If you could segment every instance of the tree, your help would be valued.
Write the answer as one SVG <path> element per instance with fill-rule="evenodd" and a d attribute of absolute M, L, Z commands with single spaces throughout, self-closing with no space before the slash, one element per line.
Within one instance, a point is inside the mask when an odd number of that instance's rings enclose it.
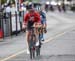
<path fill-rule="evenodd" d="M 15 0 L 11 0 L 8 2 L 12 3 L 15 3 Z"/>
<path fill-rule="evenodd" d="M 3 4 L 7 2 L 7 0 L 1 0 L 1 4 Z"/>
<path fill-rule="evenodd" d="M 32 0 L 29 0 L 29 2 L 32 2 Z"/>
<path fill-rule="evenodd" d="M 7 0 L 0 0 L 0 3 L 3 4 L 7 2 Z M 9 1 L 11 2 L 12 1 L 12 3 L 15 3 L 15 0 L 11 0 Z"/>

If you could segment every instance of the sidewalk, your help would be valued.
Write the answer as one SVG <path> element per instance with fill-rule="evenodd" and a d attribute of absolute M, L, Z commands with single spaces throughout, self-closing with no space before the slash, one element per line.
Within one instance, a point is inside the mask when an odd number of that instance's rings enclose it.
<path fill-rule="evenodd" d="M 26 54 L 26 52 L 22 54 L 10 59 L 11 60 L 6 60 L 9 61 L 75 61 L 75 29 L 71 30 L 71 31 L 66 33 L 63 35 L 62 36 L 50 41 L 50 42 L 43 44 L 42 48 L 41 49 L 41 56 L 36 58 L 32 60 L 29 59 L 29 55 Z"/>
<path fill-rule="evenodd" d="M 8 43 L 13 41 L 16 40 L 17 40 L 25 36 L 25 31 L 24 33 L 20 33 L 16 36 L 17 35 L 8 36 L 10 37 L 5 37 L 0 39 L 0 44 L 4 43 Z M 16 37 L 16 38 L 15 39 L 15 37 Z"/>

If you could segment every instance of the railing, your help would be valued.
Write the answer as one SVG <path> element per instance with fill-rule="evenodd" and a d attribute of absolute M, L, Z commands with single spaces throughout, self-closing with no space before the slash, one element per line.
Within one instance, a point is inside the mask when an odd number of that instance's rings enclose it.
<path fill-rule="evenodd" d="M 12 14 L 12 12 L 8 13 L 3 13 L 3 15 L 1 19 L 0 17 L 1 25 L 0 26 L 3 32 L 4 36 L 5 37 L 10 36 L 14 35 L 13 34 L 17 36 L 19 32 L 23 31 L 22 30 L 22 28 L 24 17 L 24 12 L 19 13 L 22 15 L 18 15 L 20 14 L 15 11 L 15 14 Z"/>

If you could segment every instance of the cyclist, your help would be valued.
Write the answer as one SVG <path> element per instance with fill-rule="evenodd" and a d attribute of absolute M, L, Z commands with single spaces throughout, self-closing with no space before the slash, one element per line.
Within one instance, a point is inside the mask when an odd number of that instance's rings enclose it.
<path fill-rule="evenodd" d="M 46 16 L 42 9 L 39 11 L 41 20 L 42 28 L 41 34 L 40 37 L 41 41 L 44 41 L 44 36 L 43 31 L 46 33 L 47 32 L 46 27 L 47 27 L 46 20 Z"/>
<path fill-rule="evenodd" d="M 27 47 L 29 48 L 28 45 L 29 47 L 29 42 L 30 32 L 32 28 L 32 26 L 38 27 L 41 23 L 40 22 L 40 14 L 33 9 L 35 8 L 29 7 L 28 10 L 29 11 L 25 14 L 24 19 L 25 27 L 27 27 L 26 34 L 27 43 Z M 27 48 L 27 54 L 29 54 L 29 52 L 30 54 L 29 49 L 28 50 Z M 37 35 L 38 34 L 37 29 L 35 31 L 37 32 L 35 34 Z M 37 36 L 37 38 L 38 38 L 38 37 Z"/>

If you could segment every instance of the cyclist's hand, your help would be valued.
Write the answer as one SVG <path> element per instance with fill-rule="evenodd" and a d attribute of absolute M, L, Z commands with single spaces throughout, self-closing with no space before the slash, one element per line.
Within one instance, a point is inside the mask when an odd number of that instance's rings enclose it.
<path fill-rule="evenodd" d="M 41 24 L 40 23 L 36 23 L 35 22 L 34 27 L 38 27 L 36 28 L 41 27 Z"/>
<path fill-rule="evenodd" d="M 25 30 L 27 28 L 27 24 L 25 22 L 24 26 Z"/>

